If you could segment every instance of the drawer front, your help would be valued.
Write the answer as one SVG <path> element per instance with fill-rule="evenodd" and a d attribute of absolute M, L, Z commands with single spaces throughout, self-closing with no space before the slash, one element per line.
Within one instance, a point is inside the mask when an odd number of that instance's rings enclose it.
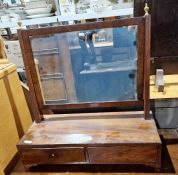
<path fill-rule="evenodd" d="M 131 145 L 127 146 L 122 146 L 104 147 L 88 147 L 88 152 L 89 158 L 91 163 L 128 163 L 147 163 L 156 162 L 158 158 L 158 152 L 157 154 L 158 149 L 157 146 L 150 146 L 142 145 L 134 146 Z"/>
<path fill-rule="evenodd" d="M 21 152 L 22 156 L 22 160 L 24 164 L 55 164 L 66 163 L 85 162 L 85 157 L 84 150 L 82 147 L 79 147 L 75 148 L 39 148 L 27 149 L 23 149 Z"/>

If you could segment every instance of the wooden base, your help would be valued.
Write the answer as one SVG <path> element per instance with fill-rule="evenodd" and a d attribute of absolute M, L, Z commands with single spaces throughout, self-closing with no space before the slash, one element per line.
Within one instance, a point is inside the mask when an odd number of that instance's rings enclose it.
<path fill-rule="evenodd" d="M 34 123 L 33 124 L 27 133 L 21 140 L 18 147 L 23 162 L 25 166 L 28 166 L 40 164 L 141 164 L 155 167 L 158 170 L 161 166 L 161 143 L 155 124 L 153 120 L 145 120 L 143 117 L 143 112 L 127 112 L 123 113 L 116 112 L 118 113 L 103 113 L 81 114 L 75 114 L 53 115 L 52 119 L 49 115 L 44 121 L 38 124 Z"/>

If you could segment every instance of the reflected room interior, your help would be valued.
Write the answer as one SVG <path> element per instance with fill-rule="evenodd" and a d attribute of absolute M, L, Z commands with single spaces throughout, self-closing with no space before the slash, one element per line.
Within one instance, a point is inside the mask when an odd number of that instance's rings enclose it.
<path fill-rule="evenodd" d="M 137 100 L 137 32 L 137 25 L 132 26 L 126 26 L 114 28 L 104 28 L 92 30 L 77 31 L 71 32 L 61 33 L 45 36 L 31 37 L 30 39 L 33 52 L 33 56 L 37 65 L 37 69 L 38 69 L 42 92 L 45 104 L 87 103 L 94 102 L 131 101 Z"/>

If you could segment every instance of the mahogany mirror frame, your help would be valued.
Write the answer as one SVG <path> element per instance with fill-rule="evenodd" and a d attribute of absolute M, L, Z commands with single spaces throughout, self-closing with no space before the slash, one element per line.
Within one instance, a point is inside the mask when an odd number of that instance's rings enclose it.
<path fill-rule="evenodd" d="M 30 91 L 30 96 L 33 113 L 36 122 L 40 122 L 43 118 L 43 114 L 53 114 L 55 110 L 59 113 L 83 112 L 91 112 L 99 110 L 108 110 L 114 108 L 123 109 L 132 109 L 138 107 L 144 108 L 144 113 L 145 119 L 149 119 L 150 117 L 149 89 L 150 53 L 150 36 L 151 28 L 150 30 L 151 19 L 150 15 L 145 15 L 147 16 L 142 17 L 121 19 L 109 21 L 88 23 L 63 26 L 33 29 L 18 29 L 18 35 L 21 47 L 24 62 L 26 71 L 27 79 Z M 101 102 L 73 104 L 46 105 L 43 100 L 40 86 L 38 78 L 38 74 L 36 68 L 30 41 L 30 37 L 49 35 L 60 33 L 76 31 L 85 30 L 89 30 L 101 28 L 108 28 L 117 27 L 130 26 L 131 25 L 137 25 L 138 32 L 137 35 L 138 45 L 137 55 L 138 53 L 137 68 L 138 66 L 137 75 L 137 89 L 138 97 L 137 101 L 129 101 L 107 102 Z"/>

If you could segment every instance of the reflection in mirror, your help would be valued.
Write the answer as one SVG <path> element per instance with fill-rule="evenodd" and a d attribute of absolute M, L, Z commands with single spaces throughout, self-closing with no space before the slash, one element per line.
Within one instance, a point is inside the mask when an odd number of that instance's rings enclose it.
<path fill-rule="evenodd" d="M 125 26 L 127 27 L 110 28 L 62 33 L 46 36 L 30 37 L 34 57 L 39 76 L 40 84 L 45 104 L 78 103 L 120 101 L 133 101 L 137 100 L 137 26 Z"/>

